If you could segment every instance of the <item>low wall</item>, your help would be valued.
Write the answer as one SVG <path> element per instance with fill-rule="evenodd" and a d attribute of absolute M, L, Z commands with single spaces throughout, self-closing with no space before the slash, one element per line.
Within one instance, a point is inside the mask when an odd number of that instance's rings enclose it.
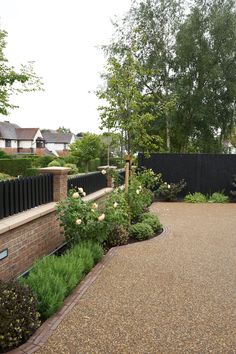
<path fill-rule="evenodd" d="M 60 228 L 59 222 L 56 215 L 55 208 L 56 203 L 52 202 L 4 219 L 0 221 L 0 280 L 7 280 L 15 278 L 29 269 L 37 259 L 52 252 L 57 248 L 64 243 L 65 240 Z M 85 201 L 94 200 L 98 202 L 103 199 L 112 189 L 110 188 L 106 188 L 85 197 Z M 6 257 L 1 259 L 6 253 Z"/>

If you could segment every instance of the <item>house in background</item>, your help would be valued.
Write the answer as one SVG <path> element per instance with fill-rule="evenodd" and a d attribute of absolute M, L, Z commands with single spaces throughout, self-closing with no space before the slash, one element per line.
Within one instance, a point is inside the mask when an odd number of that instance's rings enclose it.
<path fill-rule="evenodd" d="M 69 145 L 73 143 L 76 139 L 75 135 L 72 133 L 66 133 L 53 130 L 41 130 L 43 138 L 45 142 L 45 145 L 46 149 L 53 153 L 54 155 L 59 156 L 63 156 L 67 155 L 69 150 L 70 150 Z"/>
<path fill-rule="evenodd" d="M 4 151 L 9 154 L 31 154 L 44 155 L 45 151 L 45 143 L 43 137 L 39 128 L 20 128 L 18 125 L 10 123 L 9 121 L 0 122 L 0 149 Z"/>

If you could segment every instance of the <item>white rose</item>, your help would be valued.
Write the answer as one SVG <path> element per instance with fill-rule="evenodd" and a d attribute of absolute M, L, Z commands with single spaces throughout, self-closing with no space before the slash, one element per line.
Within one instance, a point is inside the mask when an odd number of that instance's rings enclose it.
<path fill-rule="evenodd" d="M 85 192 L 84 191 L 82 187 L 81 187 L 77 189 L 79 190 L 78 191 L 81 193 Z"/>
<path fill-rule="evenodd" d="M 103 169 L 101 172 L 104 176 L 106 174 L 106 170 Z"/>
<path fill-rule="evenodd" d="M 136 194 L 140 194 L 140 190 L 138 188 L 136 191 Z"/>
<path fill-rule="evenodd" d="M 118 204 L 116 201 L 113 205 L 114 208 L 117 208 Z"/>
<path fill-rule="evenodd" d="M 98 204 L 97 203 L 93 203 L 92 205 L 92 209 L 97 209 L 98 208 Z"/>
<path fill-rule="evenodd" d="M 79 198 L 80 196 L 78 192 L 74 192 L 72 195 L 73 198 Z"/>
<path fill-rule="evenodd" d="M 103 221 L 105 218 L 105 214 L 104 213 L 102 214 L 98 217 L 98 221 Z"/>
<path fill-rule="evenodd" d="M 167 182 L 164 182 L 165 185 L 167 185 Z"/>
<path fill-rule="evenodd" d="M 77 219 L 76 222 L 77 225 L 80 225 L 82 221 L 81 219 Z"/>
<path fill-rule="evenodd" d="M 169 188 L 168 189 L 170 189 L 170 188 L 171 187 L 169 183 L 167 187 Z"/>
<path fill-rule="evenodd" d="M 86 194 L 84 191 L 82 194 L 85 198 Z"/>

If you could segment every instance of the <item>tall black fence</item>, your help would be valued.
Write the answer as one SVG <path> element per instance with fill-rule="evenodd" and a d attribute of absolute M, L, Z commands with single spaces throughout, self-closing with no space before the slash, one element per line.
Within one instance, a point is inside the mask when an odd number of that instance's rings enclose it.
<path fill-rule="evenodd" d="M 0 219 L 4 218 L 35 207 L 53 201 L 53 179 L 52 175 L 46 174 L 45 175 L 35 176 L 23 178 L 12 180 L 0 181 Z"/>
<path fill-rule="evenodd" d="M 107 177 L 100 172 L 94 172 L 86 174 L 75 176 L 77 177 L 68 178 L 68 190 L 80 187 L 82 187 L 86 193 L 86 194 L 90 194 L 104 188 L 106 188 L 107 184 Z"/>
<path fill-rule="evenodd" d="M 163 153 L 151 154 L 150 158 L 146 158 L 141 152 L 138 157 L 138 164 L 139 168 L 145 167 L 153 169 L 153 171 L 162 173 L 163 179 L 169 183 L 175 183 L 184 178 L 187 184 L 185 192 L 200 192 L 204 194 L 210 194 L 214 192 L 223 191 L 227 194 L 229 194 L 232 186 L 233 175 L 236 175 L 236 155 L 218 154 L 175 154 Z"/>

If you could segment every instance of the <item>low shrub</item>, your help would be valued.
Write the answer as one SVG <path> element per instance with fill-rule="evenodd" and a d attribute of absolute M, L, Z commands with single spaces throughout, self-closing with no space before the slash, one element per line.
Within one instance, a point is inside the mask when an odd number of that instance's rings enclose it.
<path fill-rule="evenodd" d="M 129 233 L 124 227 L 120 225 L 117 225 L 112 228 L 108 236 L 107 243 L 109 247 L 113 247 L 118 246 L 125 245 L 128 243 L 129 239 Z"/>
<path fill-rule="evenodd" d="M 103 250 L 102 246 L 99 243 L 95 242 L 88 240 L 90 241 L 82 241 L 80 244 L 88 248 L 91 252 L 93 257 L 94 263 L 95 264 L 99 262 L 102 258 L 104 253 Z"/>
<path fill-rule="evenodd" d="M 190 203 L 206 203 L 207 201 L 207 197 L 201 193 L 200 192 L 196 192 L 192 194 L 190 192 L 189 194 L 185 196 L 184 201 Z"/>
<path fill-rule="evenodd" d="M 9 175 L 4 173 L 0 173 L 0 181 L 9 180 L 9 179 L 13 179 L 15 178 Z"/>
<path fill-rule="evenodd" d="M 35 331 L 40 325 L 39 314 L 37 311 L 37 302 L 32 290 L 16 282 L 4 282 L 0 280 L 0 349 L 0 353 L 18 346 L 27 340 Z"/>
<path fill-rule="evenodd" d="M 159 220 L 159 219 L 156 215 L 149 213 L 145 213 L 141 215 L 140 221 L 145 223 L 151 226 L 154 232 L 157 232 L 161 230 L 162 229 L 162 225 Z"/>
<path fill-rule="evenodd" d="M 74 257 L 78 259 L 81 259 L 83 263 L 83 273 L 84 275 L 88 273 L 92 268 L 94 264 L 94 261 L 93 254 L 90 248 L 87 248 L 83 243 L 81 244 L 75 245 L 69 252 L 69 257 Z"/>
<path fill-rule="evenodd" d="M 58 160 L 55 160 L 51 161 L 48 165 L 48 167 L 55 167 L 53 166 L 57 167 L 60 167 L 61 165 L 61 164 Z"/>
<path fill-rule="evenodd" d="M 27 170 L 32 167 L 32 162 L 30 158 L 25 158 L 9 159 L 3 158 L 5 159 L 0 159 L 0 171 L 3 173 L 16 177 L 20 175 L 23 176 L 27 176 Z"/>
<path fill-rule="evenodd" d="M 69 168 L 70 168 L 70 170 L 68 174 L 71 175 L 78 174 L 79 171 L 75 164 L 69 163 L 67 163 L 63 166 Z"/>
<path fill-rule="evenodd" d="M 229 197 L 225 195 L 224 194 L 219 192 L 216 192 L 212 194 L 209 198 L 208 202 L 211 203 L 225 203 L 229 202 Z"/>
<path fill-rule="evenodd" d="M 129 229 L 130 235 L 133 238 L 140 241 L 149 239 L 151 237 L 154 235 L 154 232 L 151 226 L 144 222 L 138 222 L 138 223 L 131 225 Z"/>
<path fill-rule="evenodd" d="M 176 183 L 172 183 L 168 184 L 167 182 L 162 183 L 159 187 L 156 193 L 158 197 L 160 197 L 166 201 L 174 201 L 177 199 L 177 195 L 185 188 L 186 184 L 187 183 L 183 180 L 179 181 L 181 182 Z"/>
<path fill-rule="evenodd" d="M 49 163 L 55 159 L 55 156 L 50 155 L 46 155 L 44 156 L 40 156 L 35 159 L 34 158 L 34 163 L 33 163 L 35 167 L 43 167 L 41 168 L 47 167 Z"/>
<path fill-rule="evenodd" d="M 67 285 L 65 281 L 61 275 L 57 270 L 56 264 L 57 262 L 57 256 L 48 256 L 37 262 L 33 268 L 30 272 L 28 278 L 21 278 L 20 282 L 30 287 L 36 295 L 38 300 L 38 311 L 40 312 L 42 319 L 46 319 L 56 312 L 60 308 L 67 293 Z"/>

